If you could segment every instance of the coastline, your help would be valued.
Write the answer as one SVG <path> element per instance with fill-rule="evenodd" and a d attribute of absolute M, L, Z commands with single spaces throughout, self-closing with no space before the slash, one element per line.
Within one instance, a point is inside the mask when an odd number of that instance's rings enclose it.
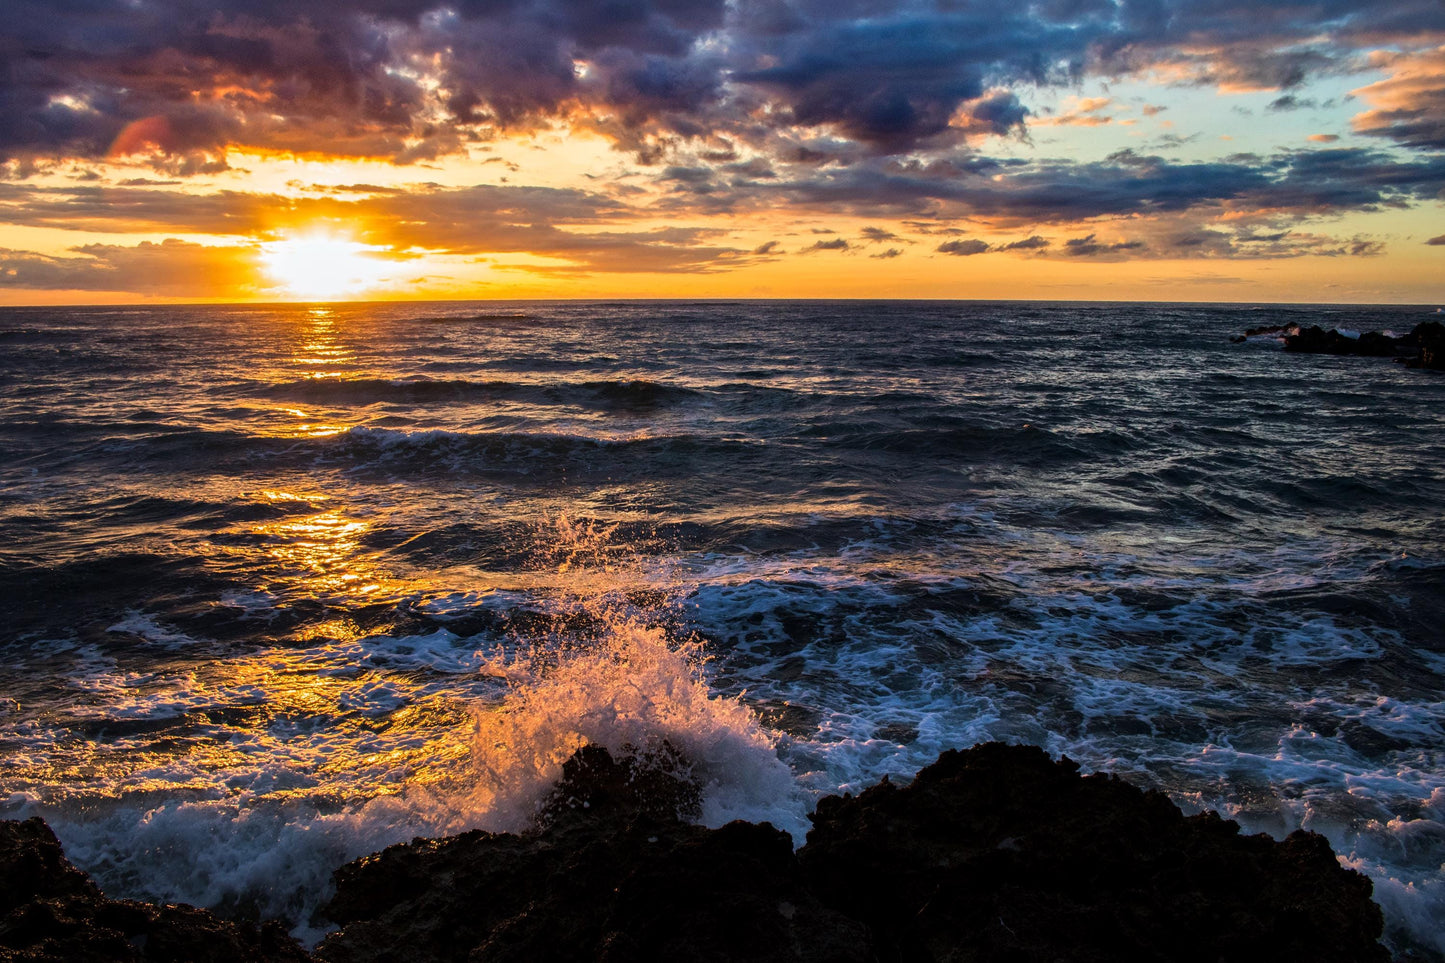
<path fill-rule="evenodd" d="M 59 844 L 40 819 L 0 824 L 0 960 L 195 960 L 281 963 L 557 959 L 827 960 L 1280 959 L 1387 961 L 1391 955 L 1379 942 L 1383 924 L 1368 878 L 1340 866 L 1324 838 L 1301 830 L 1281 841 L 1240 834 L 1236 824 L 1209 813 L 1186 817 L 1165 797 L 1104 774 L 1083 776 L 1068 758 L 1053 761 L 1039 748 L 990 743 L 946 752 L 901 789 L 886 779 L 857 796 L 827 797 L 817 806 L 807 844 L 795 852 L 787 835 L 767 824 L 736 822 L 711 830 L 679 819 L 697 800 L 683 761 L 672 755 L 673 771 L 584 746 L 568 763 L 534 830 L 520 835 L 473 832 L 393 846 L 337 869 L 335 894 L 322 911 L 340 927 L 309 952 L 284 935 L 282 924 L 226 921 L 205 910 L 108 899 L 62 856 Z"/>

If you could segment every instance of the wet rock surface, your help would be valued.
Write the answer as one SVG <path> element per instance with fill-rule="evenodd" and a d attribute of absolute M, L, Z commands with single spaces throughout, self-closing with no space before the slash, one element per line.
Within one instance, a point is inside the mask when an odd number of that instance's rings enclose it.
<path fill-rule="evenodd" d="M 799 862 L 824 903 L 868 924 L 884 960 L 987 961 L 1119 960 L 1196 961 L 1293 959 L 1370 961 L 1390 958 L 1377 942 L 1383 922 L 1368 879 L 1340 867 L 1324 837 L 1298 831 L 1283 841 L 1240 835 L 1236 824 L 1209 813 L 1186 818 L 1167 798 L 1105 775 L 1080 776 L 1073 762 L 1052 760 L 1038 748 L 985 744 L 963 752 L 948 751 L 904 789 L 885 783 L 852 798 L 829 797 L 820 803 Z"/>
<path fill-rule="evenodd" d="M 1104 775 L 1081 776 L 1069 760 L 1054 761 L 1038 748 L 987 744 L 944 754 L 904 788 L 885 782 L 858 795 L 823 799 L 804 847 L 795 853 L 789 836 L 770 826 L 738 822 L 710 831 L 677 816 L 696 812 L 698 796 L 681 759 L 664 751 L 660 768 L 587 747 L 572 757 L 534 832 L 518 835 L 476 832 L 391 847 L 340 868 L 327 913 L 341 927 L 314 949 L 314 958 L 329 963 L 464 961 L 1035 961 L 1308 959 L 1314 961 L 1383 961 L 1382 920 L 1367 878 L 1341 868 L 1323 837 L 1299 832 L 1282 841 L 1240 834 L 1236 825 L 1210 813 L 1186 818 L 1167 798 Z M 246 928 L 189 907 L 157 907 L 106 899 L 64 856 L 43 822 L 0 823 L 0 960 L 304 960 L 278 928 Z"/>
<path fill-rule="evenodd" d="M 278 922 L 254 926 L 224 920 L 207 911 L 184 905 L 156 905 L 106 898 L 89 878 L 66 860 L 55 836 L 42 820 L 34 818 L 23 821 L 0 821 L 0 962 L 29 961 L 36 963 L 109 963 L 113 961 L 168 963 L 303 963 L 309 958 Z"/>
<path fill-rule="evenodd" d="M 331 912 L 344 927 L 317 948 L 318 957 L 336 963 L 404 960 L 723 960 L 1036 961 L 1308 959 L 1322 961 L 1384 961 L 1389 956 L 1377 942 L 1383 922 L 1367 878 L 1341 868 L 1323 837 L 1300 832 L 1279 843 L 1264 836 L 1241 836 L 1236 825 L 1209 814 L 1187 818 L 1166 798 L 1104 775 L 1081 777 L 1073 763 L 1052 761 L 1040 749 L 992 744 L 945 754 L 904 789 L 886 782 L 857 796 L 822 800 L 806 845 L 794 855 L 786 836 L 770 827 L 736 823 L 711 831 L 683 824 L 667 812 L 675 800 L 657 775 L 645 776 L 591 748 L 574 758 L 555 798 L 546 830 L 527 837 L 478 834 L 395 847 L 340 870 Z"/>
<path fill-rule="evenodd" d="M 1391 357 L 1408 367 L 1445 370 L 1445 325 L 1438 321 L 1418 323 L 1408 334 L 1397 336 L 1384 332 L 1370 331 L 1356 335 L 1317 326 L 1284 325 L 1252 328 L 1230 340 L 1237 343 L 1259 336 L 1277 336 L 1283 343 L 1286 351 L 1297 353 Z"/>
<path fill-rule="evenodd" d="M 349 864 L 336 873 L 337 893 L 325 911 L 343 927 L 316 948 L 316 957 L 331 963 L 400 963 L 404 961 L 671 960 L 722 961 L 865 961 L 873 959 L 866 927 L 823 905 L 805 884 L 788 835 L 768 825 L 735 822 L 714 831 L 680 821 L 675 812 L 697 798 L 688 783 L 627 762 L 615 763 L 605 750 L 588 747 L 572 757 L 546 811 L 541 832 L 525 836 L 473 832 L 442 840 L 417 840 Z"/>

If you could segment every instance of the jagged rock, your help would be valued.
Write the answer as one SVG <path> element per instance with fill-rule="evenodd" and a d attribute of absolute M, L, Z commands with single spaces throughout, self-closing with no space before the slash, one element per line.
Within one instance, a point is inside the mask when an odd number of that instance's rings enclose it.
<path fill-rule="evenodd" d="M 1362 333 L 1356 341 L 1354 353 L 1364 356 L 1383 357 L 1395 357 L 1405 352 L 1406 348 L 1402 340 L 1377 331 Z"/>
<path fill-rule="evenodd" d="M 1303 353 L 1323 353 L 1339 355 L 1352 355 L 1360 353 L 1359 339 L 1348 337 L 1335 329 L 1326 330 L 1318 326 L 1301 327 L 1297 334 L 1286 335 L 1284 339 L 1286 351 Z"/>
<path fill-rule="evenodd" d="M 89 878 L 66 860 L 58 841 L 43 820 L 34 818 L 24 821 L 0 821 L 0 963 L 149 963 L 305 963 L 307 956 L 279 923 L 268 923 L 259 927 L 225 921 L 207 911 L 184 905 L 155 906 L 139 902 L 107 899 Z"/>
<path fill-rule="evenodd" d="M 1365 332 L 1357 337 L 1349 337 L 1335 329 L 1326 330 L 1318 326 L 1299 327 L 1293 326 L 1249 329 L 1245 335 L 1231 338 L 1234 343 L 1242 342 L 1252 335 L 1278 333 L 1283 335 L 1285 350 L 1298 353 L 1320 353 L 1394 358 L 1408 367 L 1445 370 L 1445 326 L 1436 321 L 1418 323 L 1409 334 L 1397 337 L 1378 331 Z"/>
<path fill-rule="evenodd" d="M 1437 321 L 1419 323 L 1405 339 L 1418 349 L 1415 358 L 1406 362 L 1408 367 L 1438 370 L 1445 370 L 1445 325 Z"/>
<path fill-rule="evenodd" d="M 1123 959 L 1209 963 L 1226 960 L 1386 961 L 1389 956 L 1378 943 L 1383 921 L 1367 878 L 1341 868 L 1324 838 L 1300 831 L 1278 843 L 1264 836 L 1240 836 L 1237 825 L 1210 813 L 1186 818 L 1167 798 L 1104 775 L 1080 777 L 1073 762 L 1053 762 L 1038 748 L 989 744 L 945 754 L 904 789 L 885 782 L 855 797 L 827 798 L 819 804 L 807 845 L 798 853 L 809 881 L 825 903 L 869 924 L 883 961 L 1110 961 Z"/>
<path fill-rule="evenodd" d="M 584 747 L 569 762 L 536 830 L 523 835 L 473 833 L 393 847 L 340 868 L 327 914 L 341 926 L 313 954 L 322 963 L 477 963 L 701 961 L 864 961 L 1046 963 L 1130 960 L 1204 963 L 1257 960 L 1386 961 L 1369 880 L 1340 867 L 1324 838 L 1300 831 L 1281 842 L 1247 835 L 1212 813 L 1185 818 L 1167 798 L 1104 775 L 1082 777 L 1069 760 L 1054 762 L 1039 748 L 988 744 L 944 754 L 904 789 L 886 781 L 860 795 L 820 801 L 806 845 L 795 854 L 788 836 L 770 826 L 736 822 L 712 831 L 678 818 L 697 809 L 697 790 L 678 755 L 665 746 L 649 760 L 614 761 L 603 749 Z M 199 963 L 301 963 L 308 959 L 276 923 L 257 929 L 224 921 L 203 910 L 109 900 L 64 857 L 47 826 L 34 820 L 0 823 L 0 961 L 195 961 Z"/>
<path fill-rule="evenodd" d="M 324 912 L 344 927 L 317 947 L 316 956 L 329 963 L 600 961 L 859 961 L 872 960 L 866 928 L 823 906 L 802 883 L 790 836 L 770 826 L 736 822 L 713 831 L 681 821 L 676 808 L 696 799 L 696 787 L 628 760 L 617 764 L 604 750 L 588 747 L 570 760 L 539 831 L 523 836 L 474 832 L 443 840 L 415 840 L 345 866 L 335 874 L 337 893 Z"/>

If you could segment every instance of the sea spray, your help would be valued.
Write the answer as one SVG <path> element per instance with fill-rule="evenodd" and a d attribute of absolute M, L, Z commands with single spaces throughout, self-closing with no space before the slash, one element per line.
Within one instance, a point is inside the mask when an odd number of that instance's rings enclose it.
<path fill-rule="evenodd" d="M 473 707 L 472 767 L 476 783 L 466 798 L 467 808 L 488 828 L 520 829 L 529 823 L 560 774 L 562 765 L 582 744 L 600 745 L 616 756 L 632 756 L 657 765 L 686 767 L 683 775 L 702 789 L 701 822 L 716 826 L 737 818 L 769 818 L 800 837 L 805 803 L 775 751 L 775 739 L 739 699 L 715 694 L 708 686 L 704 643 L 681 627 L 674 598 L 653 579 L 639 579 L 635 565 L 618 556 L 615 528 L 562 519 L 555 524 L 556 540 L 544 543 L 559 576 L 557 592 L 548 601 L 552 630 L 515 648 L 500 647 L 487 661 L 482 671 L 508 683 L 502 703 Z"/>

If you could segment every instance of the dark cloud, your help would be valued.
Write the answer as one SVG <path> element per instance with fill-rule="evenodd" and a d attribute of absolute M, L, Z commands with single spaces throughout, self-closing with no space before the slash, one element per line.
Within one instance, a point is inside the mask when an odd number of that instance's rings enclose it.
<path fill-rule="evenodd" d="M 1278 112 L 1299 110 L 1316 107 L 1318 102 L 1308 98 L 1299 98 L 1292 94 L 1285 94 L 1270 102 L 1267 109 Z"/>
<path fill-rule="evenodd" d="M 1039 235 L 1033 235 L 1026 238 L 1003 245 L 998 249 L 1005 251 L 1023 250 L 1028 251 L 1038 251 L 1049 247 L 1050 242 Z"/>
<path fill-rule="evenodd" d="M 894 242 L 904 240 L 898 235 L 885 229 L 874 226 L 865 226 L 859 231 L 866 243 L 881 243 Z"/>
<path fill-rule="evenodd" d="M 985 253 L 990 250 L 990 244 L 978 239 L 960 239 L 942 243 L 935 249 L 940 253 L 958 256 L 970 256 Z"/>
<path fill-rule="evenodd" d="M 875 259 L 891 259 L 902 255 L 902 250 L 897 248 L 889 248 L 883 251 L 868 256 Z"/>
<path fill-rule="evenodd" d="M 807 253 L 827 251 L 850 251 L 849 241 L 841 237 L 826 241 L 821 240 L 804 249 L 801 253 Z"/>
<path fill-rule="evenodd" d="M 709 164 L 742 158 L 747 146 L 788 162 L 836 153 L 807 141 L 826 137 L 863 152 L 901 154 L 974 136 L 1018 133 L 1030 111 L 1020 95 L 1039 86 L 1160 71 L 1191 82 L 1286 91 L 1277 109 L 1304 104 L 1293 92 L 1314 75 L 1356 71 L 1362 49 L 1395 49 L 1401 58 L 1441 30 L 1438 0 L 1301 0 L 1287 4 L 1193 0 L 1049 0 L 1005 7 L 968 0 L 922 0 L 905 4 L 808 0 L 616 0 L 596 4 L 553 0 L 356 0 L 342 5 L 328 0 L 8 0 L 0 36 L 0 157 L 132 155 L 182 175 L 220 169 L 230 146 L 415 162 L 437 157 L 500 132 L 539 128 L 561 118 L 602 132 L 647 161 L 663 162 L 678 145 L 706 143 Z M 1400 105 L 1380 105 L 1361 130 L 1414 146 L 1439 147 L 1439 110 L 1423 93 Z"/>
<path fill-rule="evenodd" d="M 1425 243 L 1428 245 L 1445 245 L 1445 235 L 1440 235 L 1429 239 Z"/>
<path fill-rule="evenodd" d="M 1109 243 L 1097 242 L 1095 233 L 1084 237 L 1069 239 L 1064 242 L 1063 253 L 1071 257 L 1096 257 L 1102 255 L 1111 255 L 1140 250 L 1145 247 L 1143 242 L 1134 240 Z"/>
<path fill-rule="evenodd" d="M 1002 168 L 1005 172 L 983 176 L 966 171 L 867 163 L 807 172 L 751 188 L 751 201 L 761 207 L 776 205 L 779 194 L 789 205 L 862 217 L 899 216 L 922 233 L 956 230 L 929 222 L 949 218 L 980 218 L 999 228 L 1068 223 L 1103 217 L 1157 217 L 1204 209 L 1242 213 L 1265 211 L 1297 217 L 1353 211 L 1373 211 L 1433 200 L 1445 184 L 1445 156 L 1402 161 L 1382 152 L 1351 147 L 1290 152 L 1267 156 L 1241 155 L 1213 162 L 1177 163 L 1161 157 L 1125 151 L 1095 163 L 1048 160 Z"/>

